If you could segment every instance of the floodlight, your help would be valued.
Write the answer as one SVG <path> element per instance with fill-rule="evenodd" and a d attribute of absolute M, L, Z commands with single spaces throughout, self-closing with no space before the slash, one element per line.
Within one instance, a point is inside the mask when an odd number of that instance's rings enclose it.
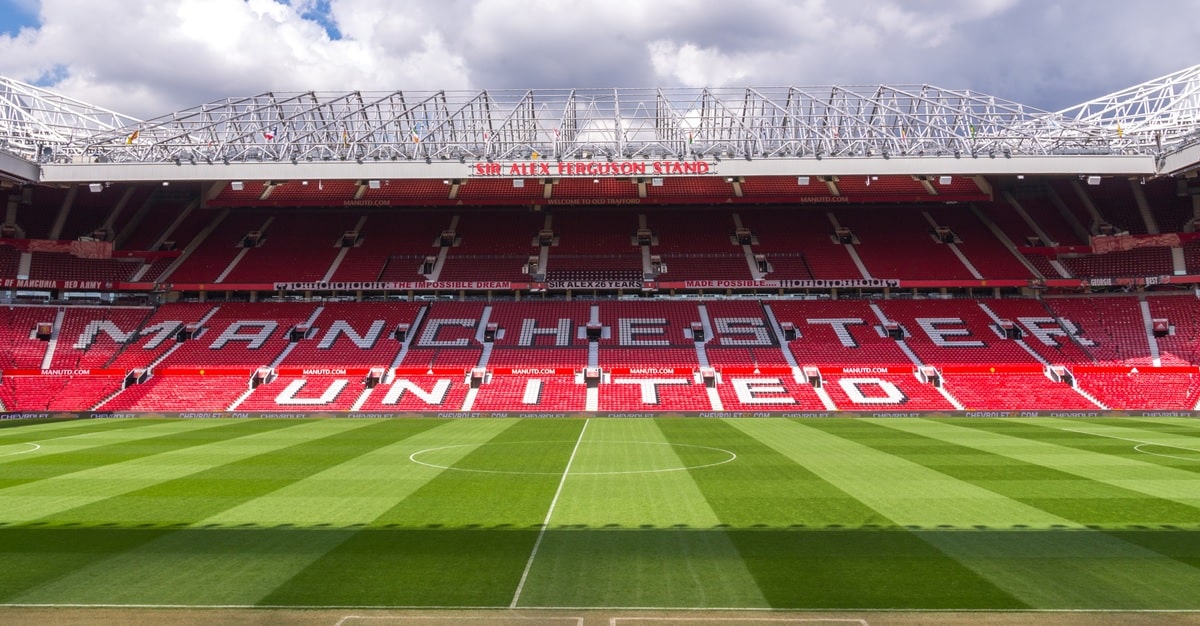
<path fill-rule="evenodd" d="M 944 175 L 939 177 L 938 181 L 940 185 L 950 185 L 952 182 L 952 177 L 950 176 Z"/>
<path fill-rule="evenodd" d="M 1101 176 L 1092 175 L 1087 177 L 1086 181 L 1088 185 L 1095 186 L 1099 185 L 1101 182 Z"/>
<path fill-rule="evenodd" d="M 379 189 L 381 186 L 380 180 L 373 179 L 368 181 L 368 188 L 373 189 Z"/>
<path fill-rule="evenodd" d="M 88 187 L 90 192 L 94 193 L 98 193 L 102 191 L 103 187 L 102 183 L 92 183 L 88 185 Z"/>
<path fill-rule="evenodd" d="M 805 186 L 809 185 L 810 181 L 810 176 L 799 176 L 797 179 L 797 184 L 801 186 Z"/>
<path fill-rule="evenodd" d="M 236 191 L 242 191 L 244 188 L 244 183 L 241 181 L 234 181 L 230 183 L 231 190 Z"/>

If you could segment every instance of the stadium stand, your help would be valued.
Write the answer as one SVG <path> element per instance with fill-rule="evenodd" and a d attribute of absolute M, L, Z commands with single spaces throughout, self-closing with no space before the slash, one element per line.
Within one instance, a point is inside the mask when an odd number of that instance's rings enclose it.
<path fill-rule="evenodd" d="M 88 154 L 38 161 L 46 182 L 0 172 L 0 198 L 6 202 L 0 242 L 0 401 L 6 411 L 429 412 L 693 412 L 706 413 L 1030 411 L 1193 411 L 1200 400 L 1200 243 L 1195 159 L 1159 170 L 1178 155 L 1131 123 L 1114 141 L 1080 110 L 1069 148 L 1054 142 L 1010 143 L 1011 128 L 962 127 L 929 121 L 925 133 L 808 116 L 749 93 L 750 100 L 809 122 L 804 138 L 755 112 L 755 136 L 714 109 L 697 112 L 710 126 L 631 128 L 616 146 L 585 127 L 541 127 L 546 114 L 515 110 L 482 138 L 473 135 L 480 122 L 452 114 L 424 136 L 357 141 L 312 142 L 319 132 L 268 144 L 262 128 L 243 133 L 219 180 L 194 175 L 217 158 L 178 151 L 169 136 L 135 146 L 101 137 Z M 997 112 L 988 98 L 930 88 L 933 101 Z M 1104 166 L 1098 175 L 1066 173 L 1049 156 Z M 145 175 L 112 181 L 113 162 Z M 1013 123 L 1041 129 L 1045 120 L 1021 113 Z M 874 96 L 843 92 L 855 102 L 879 105 Z M 149 169 L 174 161 L 179 177 Z M 669 97 L 659 111 L 674 120 Z M 104 172 L 95 183 L 77 172 Z"/>

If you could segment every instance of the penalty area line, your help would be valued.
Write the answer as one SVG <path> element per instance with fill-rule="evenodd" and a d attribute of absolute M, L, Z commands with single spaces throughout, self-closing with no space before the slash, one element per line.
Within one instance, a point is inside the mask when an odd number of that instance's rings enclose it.
<path fill-rule="evenodd" d="M 518 603 L 526 581 L 546 532 L 558 500 L 565 484 L 566 479 L 581 444 L 590 419 L 586 419 L 563 472 L 559 483 L 531 552 L 523 571 L 511 602 L 509 608 L 517 608 Z"/>

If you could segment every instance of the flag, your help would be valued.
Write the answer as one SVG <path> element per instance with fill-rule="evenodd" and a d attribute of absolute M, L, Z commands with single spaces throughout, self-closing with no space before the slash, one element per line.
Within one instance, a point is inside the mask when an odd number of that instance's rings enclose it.
<path fill-rule="evenodd" d="M 263 137 L 269 141 L 274 139 L 276 134 L 275 131 L 275 127 L 271 127 L 263 131 Z"/>
<path fill-rule="evenodd" d="M 532 152 L 531 153 L 530 158 L 533 160 L 538 160 L 540 156 L 538 152 L 534 151 Z"/>
<path fill-rule="evenodd" d="M 350 142 L 348 131 L 344 130 L 343 131 L 343 143 L 345 146 L 349 146 Z"/>
<path fill-rule="evenodd" d="M 970 127 L 970 134 L 971 138 L 975 138 L 976 136 L 976 128 L 973 124 Z"/>
<path fill-rule="evenodd" d="M 690 131 L 688 134 L 688 143 L 689 145 L 693 144 L 694 139 L 693 135 Z"/>
<path fill-rule="evenodd" d="M 1124 137 L 1123 136 L 1123 129 L 1118 121 L 1116 128 L 1117 136 L 1120 138 Z"/>
<path fill-rule="evenodd" d="M 553 132 L 555 137 L 556 141 L 560 139 L 561 137 L 561 132 L 559 128 L 555 128 Z"/>
<path fill-rule="evenodd" d="M 140 129 L 135 129 L 127 138 L 125 144 L 129 145 L 135 142 L 138 138 L 140 134 Z"/>
<path fill-rule="evenodd" d="M 420 143 L 420 137 L 418 131 L 414 128 L 411 132 L 412 141 L 415 145 Z"/>

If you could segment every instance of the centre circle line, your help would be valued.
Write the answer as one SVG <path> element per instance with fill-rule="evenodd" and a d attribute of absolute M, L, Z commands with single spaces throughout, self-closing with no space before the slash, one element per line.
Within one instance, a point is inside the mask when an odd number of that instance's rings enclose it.
<path fill-rule="evenodd" d="M 1152 442 L 1123 437 L 1067 428 L 1059 428 L 1059 430 L 1115 439 L 1123 441 L 1132 442 L 1137 444 L 1132 449 L 1137 452 L 1148 455 L 1187 461 L 1194 461 L 1199 459 L 1152 452 L 1142 449 L 1142 446 L 1157 446 L 1193 452 L 1200 454 L 1200 450 L 1172 444 L 1156 442 Z"/>
<path fill-rule="evenodd" d="M 1141 443 L 1132 447 L 1136 451 L 1148 455 L 1187 461 L 1196 461 L 1200 460 L 1200 450 L 1165 444 L 1155 443 Z M 1186 457 L 1160 453 L 1152 452 L 1141 448 L 1146 445 L 1164 447 L 1195 452 L 1199 456 L 1193 457 Z"/>
<path fill-rule="evenodd" d="M 32 448 L 8 453 L 0 453 L 0 457 L 12 456 L 34 452 L 42 448 L 39 444 L 32 442 L 21 442 L 23 443 L 0 444 L 0 448 L 11 446 L 23 445 L 28 446 L 33 446 Z"/>
<path fill-rule="evenodd" d="M 588 441 L 584 445 L 604 444 L 635 445 L 653 445 L 694 448 L 723 453 L 727 458 L 711 463 L 668 468 L 593 472 L 572 471 L 571 474 L 577 476 L 595 476 L 662 473 L 683 471 L 717 466 L 729 463 L 737 459 L 737 455 L 732 451 L 721 448 L 691 444 L 644 441 Z M 561 442 L 530 441 L 526 442 L 500 442 L 477 444 L 458 444 L 429 448 L 416 451 L 409 455 L 409 460 L 416 464 L 438 469 L 489 474 L 528 475 L 559 475 L 560 472 L 523 471 L 464 468 L 427 462 L 418 459 L 417 456 L 444 450 L 468 447 L 480 447 L 488 445 L 510 445 L 556 443 L 574 443 L 565 441 Z"/>

